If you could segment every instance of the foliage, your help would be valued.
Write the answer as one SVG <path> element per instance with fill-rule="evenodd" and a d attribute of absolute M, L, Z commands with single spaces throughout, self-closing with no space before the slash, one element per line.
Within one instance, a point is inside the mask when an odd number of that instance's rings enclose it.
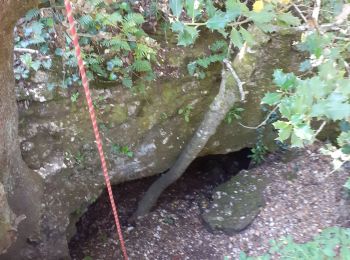
<path fill-rule="evenodd" d="M 142 30 L 142 25 L 145 21 L 144 17 L 156 16 L 168 19 L 172 31 L 177 35 L 178 45 L 187 47 L 194 44 L 203 30 L 210 30 L 218 38 L 209 47 L 205 55 L 189 63 L 187 67 L 189 74 L 201 79 L 205 77 L 205 70 L 213 63 L 222 62 L 225 57 L 231 59 L 236 47 L 242 55 L 257 42 L 248 26 L 253 25 L 265 34 L 292 27 L 297 31 L 303 20 L 305 29 L 296 47 L 309 57 L 302 62 L 298 73 L 286 72 L 277 67 L 272 77 L 276 88 L 275 92 L 266 93 L 261 103 L 275 107 L 281 118 L 272 124 L 278 131 L 278 141 L 288 142 L 294 147 L 300 147 L 314 142 L 317 135 L 326 123 L 333 122 L 343 126 L 335 146 L 328 145 L 323 152 L 333 157 L 336 170 L 350 159 L 350 134 L 349 130 L 350 106 L 349 56 L 350 44 L 348 14 L 344 12 L 345 2 L 341 0 L 328 0 L 322 1 L 319 15 L 315 19 L 316 7 L 313 1 L 306 1 L 302 6 L 297 0 L 294 4 L 287 0 L 254 1 L 251 8 L 239 0 L 216 1 L 202 0 L 169 0 L 169 12 L 161 16 L 155 2 L 145 13 L 137 12 L 129 2 L 115 1 L 89 0 L 74 2 L 74 8 L 79 34 L 89 78 L 121 82 L 125 87 L 132 88 L 135 78 L 141 77 L 146 80 L 152 80 L 154 76 L 152 65 L 156 60 L 157 43 Z M 17 32 L 15 40 L 17 48 L 34 48 L 38 53 L 24 53 L 15 69 L 17 79 L 28 78 L 31 70 L 37 70 L 41 67 L 50 69 L 52 65 L 44 56 L 51 52 L 64 61 L 63 85 L 67 86 L 79 81 L 76 61 L 71 46 L 71 39 L 66 32 L 67 24 L 60 9 L 50 5 L 45 0 L 47 8 L 42 10 L 34 9 L 28 12 Z M 177 111 L 188 123 L 192 109 L 189 105 Z M 256 160 L 262 160 L 260 154 L 265 152 L 263 143 L 258 145 L 254 150 L 257 155 Z M 225 119 L 229 123 L 240 115 L 234 111 L 230 111 Z M 52 41 L 59 36 L 64 40 L 58 46 Z M 71 98 L 74 103 L 77 98 L 75 94 Z M 310 22 L 307 17 L 314 17 Z"/>
<path fill-rule="evenodd" d="M 71 100 L 73 103 L 77 102 L 78 98 L 79 98 L 80 94 L 79 92 L 76 92 L 71 95 Z"/>
<path fill-rule="evenodd" d="M 193 109 L 193 106 L 191 105 L 186 105 L 186 106 L 180 109 L 179 109 L 178 113 L 179 115 L 183 115 L 183 117 L 186 123 L 187 121 L 187 124 L 190 120 L 190 116 Z"/>
<path fill-rule="evenodd" d="M 244 110 L 243 108 L 239 107 L 234 107 L 230 109 L 228 113 L 227 113 L 225 117 L 225 121 L 227 124 L 231 124 L 232 123 L 234 119 L 239 120 L 241 119 L 241 114 Z"/>
<path fill-rule="evenodd" d="M 241 252 L 239 259 L 242 260 L 263 260 L 276 259 L 276 257 L 282 260 L 293 259 L 308 260 L 331 259 L 350 259 L 350 228 L 332 227 L 324 230 L 310 241 L 304 244 L 300 244 L 293 241 L 292 237 L 283 237 L 280 239 L 271 242 L 271 247 L 268 253 L 257 257 L 248 257 L 245 253 Z"/>
<path fill-rule="evenodd" d="M 350 108 L 350 90 L 349 69 L 346 61 L 350 47 L 349 43 L 350 37 L 341 30 L 336 32 L 332 31 L 321 32 L 315 30 L 302 34 L 300 42 L 296 46 L 301 51 L 307 52 L 309 56 L 300 66 L 300 72 L 305 73 L 300 76 L 290 73 L 283 72 L 282 70 L 276 69 L 273 75 L 273 79 L 277 89 L 275 93 L 267 93 L 263 99 L 262 103 L 277 107 L 282 119 L 272 124 L 278 131 L 278 140 L 282 142 L 289 140 L 293 147 L 301 147 L 314 142 L 317 135 L 322 129 L 326 123 L 335 122 L 340 125 L 341 131 L 337 139 L 337 146 L 329 145 L 323 149 L 324 153 L 332 156 L 335 169 L 340 168 L 345 162 L 350 160 L 350 134 L 349 130 Z"/>
<path fill-rule="evenodd" d="M 134 154 L 130 149 L 128 146 L 122 146 L 115 144 L 113 144 L 111 148 L 111 152 L 114 154 L 120 154 L 125 155 L 130 158 L 131 158 L 135 155 Z"/>
<path fill-rule="evenodd" d="M 265 159 L 266 154 L 268 153 L 268 149 L 267 146 L 264 145 L 263 138 L 264 127 L 257 129 L 257 140 L 255 146 L 251 149 L 251 153 L 253 153 L 247 157 L 251 158 L 253 166 L 254 165 L 258 165 L 262 163 Z"/>
<path fill-rule="evenodd" d="M 127 2 L 107 4 L 105 1 L 93 0 L 74 2 L 75 16 L 79 34 L 79 41 L 82 47 L 84 61 L 87 68 L 87 74 L 90 79 L 112 81 L 119 81 L 126 87 L 131 88 L 135 79 L 141 77 L 145 80 L 152 80 L 154 76 L 151 64 L 156 61 L 156 55 L 157 43 L 143 31 L 141 25 L 145 22 L 142 14 L 134 12 Z M 63 86 L 68 86 L 80 82 L 75 54 L 71 44 L 72 40 L 66 31 L 68 27 L 62 12 L 54 6 L 50 6 L 42 11 L 38 9 L 30 10 L 26 15 L 17 33 L 15 40 L 17 48 L 32 48 L 38 51 L 37 57 L 53 53 L 56 59 L 63 59 Z M 27 78 L 31 68 L 37 70 L 41 67 L 49 70 L 51 66 L 47 60 L 37 60 L 16 65 L 16 79 Z M 25 54 L 26 61 L 30 59 L 31 54 Z M 59 43 L 55 42 L 58 37 Z"/>
<path fill-rule="evenodd" d="M 178 34 L 178 44 L 184 46 L 193 45 L 200 33 L 200 27 L 205 27 L 210 30 L 217 32 L 227 39 L 237 48 L 241 48 L 246 44 L 250 46 L 254 44 L 254 37 L 249 31 L 245 29 L 243 25 L 252 22 L 264 32 L 269 32 L 273 31 L 274 25 L 287 26 L 300 24 L 300 20 L 289 12 L 282 12 L 287 1 L 267 1 L 262 8 L 251 10 L 243 3 L 237 0 L 224 1 L 224 6 L 216 5 L 214 1 L 198 0 L 194 1 L 170 0 L 169 3 L 172 14 L 171 18 L 173 31 Z"/>

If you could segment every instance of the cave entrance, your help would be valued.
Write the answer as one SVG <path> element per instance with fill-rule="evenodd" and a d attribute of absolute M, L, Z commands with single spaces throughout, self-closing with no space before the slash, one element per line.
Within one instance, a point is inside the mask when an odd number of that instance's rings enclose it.
<path fill-rule="evenodd" d="M 130 257 L 137 259 L 145 259 L 133 251 L 138 250 L 133 247 L 134 240 L 139 240 L 134 237 L 139 229 L 154 229 L 155 237 L 160 227 L 153 227 L 157 221 L 170 227 L 180 226 L 185 220 L 187 214 L 197 214 L 199 223 L 200 223 L 200 214 L 206 209 L 211 198 L 211 194 L 214 188 L 220 184 L 228 180 L 235 175 L 241 170 L 249 168 L 251 150 L 246 148 L 239 151 L 221 155 L 209 155 L 195 159 L 180 179 L 166 190 L 161 196 L 155 209 L 139 223 L 138 221 L 135 225 L 128 224 L 127 220 L 136 208 L 138 202 L 142 195 L 158 176 L 154 176 L 116 185 L 112 188 L 118 203 L 120 217 L 127 245 L 130 251 Z M 88 208 L 87 212 L 83 214 L 76 224 L 77 232 L 70 241 L 69 246 L 71 255 L 73 259 L 118 259 L 119 248 L 115 232 L 114 222 L 107 193 L 105 190 L 100 197 L 91 205 Z M 179 236 L 180 234 L 174 234 L 172 236 Z M 145 253 L 140 250 L 140 254 Z M 171 233 L 168 238 L 171 239 Z"/>

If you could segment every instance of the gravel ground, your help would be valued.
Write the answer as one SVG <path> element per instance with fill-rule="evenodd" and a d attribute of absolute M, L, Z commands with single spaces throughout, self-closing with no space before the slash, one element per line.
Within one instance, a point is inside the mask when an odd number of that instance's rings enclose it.
<path fill-rule="evenodd" d="M 147 217 L 140 220 L 133 226 L 127 225 L 124 220 L 124 233 L 130 259 L 167 259 L 180 260 L 184 259 L 199 260 L 224 259 L 224 255 L 230 257 L 226 259 L 236 259 L 242 250 L 252 256 L 260 255 L 267 251 L 270 239 L 277 239 L 282 236 L 291 235 L 299 242 L 306 242 L 327 227 L 348 224 L 343 221 L 339 221 L 341 200 L 341 190 L 350 172 L 345 170 L 330 174 L 332 167 L 329 159 L 318 152 L 319 147 L 313 146 L 298 152 L 297 156 L 288 162 L 283 162 L 284 157 L 276 154 L 270 154 L 265 163 L 251 170 L 271 178 L 271 183 L 266 187 L 264 195 L 267 203 L 253 223 L 245 230 L 238 234 L 231 236 L 221 233 L 213 234 L 208 231 L 201 221 L 200 215 L 208 204 L 208 194 L 213 187 L 211 179 L 203 173 L 186 178 L 174 185 L 163 195 L 157 208 Z M 78 225 L 78 234 L 70 243 L 71 252 L 73 259 L 82 259 L 88 256 L 92 257 L 86 259 L 121 259 L 121 254 L 119 248 L 107 199 L 104 195 L 95 205 L 93 205 Z M 140 194 L 153 180 L 149 180 L 132 186 L 120 186 L 116 194 L 120 202 L 120 213 L 123 219 L 130 215 L 135 206 L 139 196 L 133 196 L 134 192 L 129 189 L 137 189 Z M 185 184 L 191 182 L 191 187 Z M 129 196 L 123 197 L 126 192 Z"/>

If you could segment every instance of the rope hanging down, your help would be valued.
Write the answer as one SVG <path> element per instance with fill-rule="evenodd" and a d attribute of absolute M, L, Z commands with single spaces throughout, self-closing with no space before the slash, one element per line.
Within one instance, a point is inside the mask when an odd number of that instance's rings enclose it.
<path fill-rule="evenodd" d="M 80 46 L 78 40 L 78 36 L 75 28 L 73 15 L 72 14 L 72 8 L 69 0 L 64 0 L 67 13 L 67 17 L 69 22 L 70 28 L 70 33 L 72 37 L 76 56 L 78 61 L 78 65 L 80 73 L 82 80 L 82 85 L 83 85 L 91 119 L 94 133 L 99 154 L 104 177 L 113 213 L 119 239 L 122 252 L 125 260 L 129 259 L 128 257 L 120 225 L 119 218 L 115 201 L 113 195 L 110 181 L 107 169 L 107 167 L 103 151 L 102 143 L 99 132 L 96 119 L 95 112 L 91 98 L 88 80 L 86 74 L 85 68 L 82 59 Z"/>

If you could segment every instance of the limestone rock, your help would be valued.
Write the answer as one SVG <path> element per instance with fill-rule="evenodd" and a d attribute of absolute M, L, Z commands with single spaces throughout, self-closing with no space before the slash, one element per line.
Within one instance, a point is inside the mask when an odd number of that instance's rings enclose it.
<path fill-rule="evenodd" d="M 200 81 L 189 76 L 186 67 L 189 61 L 201 57 L 203 50 L 217 38 L 203 37 L 191 51 L 186 51 L 172 43 L 162 43 L 167 52 L 159 59 L 162 67 L 157 75 L 162 75 L 155 81 L 146 86 L 142 92 L 134 92 L 117 85 L 106 85 L 95 82 L 91 83 L 92 93 L 112 183 L 116 184 L 124 181 L 141 178 L 163 172 L 170 168 L 186 143 L 191 137 L 201 121 L 206 110 L 217 93 L 220 82 L 220 65 L 211 66 L 206 79 Z M 37 189 L 31 189 L 26 197 L 31 198 L 31 192 L 35 191 L 38 195 L 30 201 L 35 205 L 28 210 L 33 216 L 32 221 L 36 226 L 28 237 L 22 237 L 23 246 L 21 250 L 27 259 L 64 259 L 69 258 L 67 242 L 75 231 L 75 224 L 84 211 L 100 194 L 104 188 L 104 183 L 85 100 L 80 88 L 67 90 L 72 93 L 81 92 L 75 103 L 70 99 L 56 94 L 46 101 L 32 98 L 25 107 L 20 107 L 19 122 L 19 130 L 23 159 L 36 175 L 35 183 L 39 183 Z M 233 63 L 242 81 L 246 82 L 247 102 L 238 105 L 245 109 L 242 115 L 242 123 L 246 125 L 256 125 L 263 121 L 267 114 L 260 109 L 260 100 L 264 92 L 271 87 L 271 76 L 275 67 L 286 69 L 298 64 L 298 55 L 291 47 L 292 36 L 281 36 L 256 47 L 241 60 L 237 58 Z M 256 141 L 256 131 L 240 127 L 236 121 L 230 125 L 226 123 L 222 124 L 203 150 L 201 155 L 212 154 L 222 154 L 253 146 Z M 188 123 L 178 111 L 190 104 L 193 108 Z M 132 153 L 132 157 L 121 152 L 115 147 L 127 147 Z M 267 129 L 267 140 L 274 140 L 274 134 Z M 13 203 L 14 207 L 21 208 L 20 199 Z M 43 83 L 31 83 L 39 86 Z M 255 205 L 262 205 L 257 200 Z M 12 255 L 18 253 L 14 249 Z M 16 177 L 20 179 L 27 175 Z M 5 254 L 4 259 L 10 259 Z"/>
<path fill-rule="evenodd" d="M 266 181 L 255 174 L 252 174 L 248 171 L 243 170 L 240 173 L 233 177 L 227 182 L 217 187 L 214 191 L 213 196 L 213 200 L 208 210 L 202 214 L 202 218 L 212 231 L 221 230 L 228 234 L 232 234 L 241 231 L 250 225 L 258 214 L 261 207 L 265 205 L 264 197 L 262 193 L 266 185 Z"/>

